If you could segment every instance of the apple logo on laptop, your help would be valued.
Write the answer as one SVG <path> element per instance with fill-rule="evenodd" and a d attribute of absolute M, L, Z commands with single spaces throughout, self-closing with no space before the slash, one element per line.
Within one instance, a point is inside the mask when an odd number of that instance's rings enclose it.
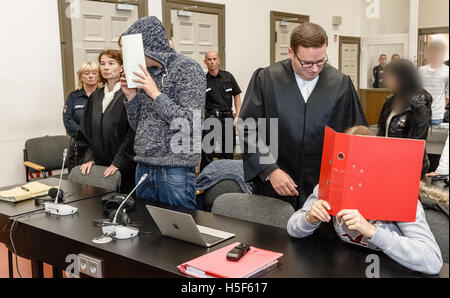
<path fill-rule="evenodd" d="M 178 230 L 180 229 L 178 225 L 175 223 L 174 222 L 173 227 Z"/>

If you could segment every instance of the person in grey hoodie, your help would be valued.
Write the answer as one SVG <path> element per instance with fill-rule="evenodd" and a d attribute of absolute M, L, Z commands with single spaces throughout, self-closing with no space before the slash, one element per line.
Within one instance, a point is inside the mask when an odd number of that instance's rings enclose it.
<path fill-rule="evenodd" d="M 136 132 L 135 147 L 137 167 L 136 172 L 136 182 L 147 172 L 148 178 L 137 190 L 137 198 L 150 199 L 177 206 L 182 206 L 193 209 L 196 205 L 195 194 L 195 167 L 200 162 L 202 126 L 206 93 L 206 78 L 200 65 L 192 59 L 177 53 L 171 48 L 164 27 L 156 17 L 144 17 L 135 22 L 122 36 L 133 34 L 142 34 L 146 61 L 146 67 L 141 65 L 142 73 L 134 73 L 141 79 L 134 79 L 143 85 L 135 89 L 128 88 L 125 75 L 121 78 L 122 90 L 126 97 L 125 105 L 130 125 Z"/>
<path fill-rule="evenodd" d="M 409 269 L 427 274 L 438 274 L 442 268 L 443 262 L 440 250 L 426 220 L 424 210 L 419 200 L 418 202 L 415 222 L 372 221 L 368 221 L 356 210 L 341 210 L 336 217 L 327 214 L 331 207 L 326 201 L 320 200 L 318 196 L 319 186 L 316 186 L 313 192 L 306 201 L 301 209 L 291 216 L 287 225 L 287 231 L 292 237 L 303 238 L 312 234 L 323 222 L 327 223 L 332 221 L 336 232 L 341 240 L 348 243 L 365 247 L 374 250 L 382 251 L 391 258 Z M 373 135 L 367 127 L 354 127 L 345 132 L 353 134 Z"/>

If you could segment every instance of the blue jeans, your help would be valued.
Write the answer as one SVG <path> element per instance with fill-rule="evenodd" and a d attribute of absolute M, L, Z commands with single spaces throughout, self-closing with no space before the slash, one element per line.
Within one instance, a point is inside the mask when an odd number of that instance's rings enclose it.
<path fill-rule="evenodd" d="M 432 120 L 432 125 L 435 126 L 439 126 L 442 122 L 443 124 L 443 119 L 439 119 L 435 120 Z"/>
<path fill-rule="evenodd" d="M 143 164 L 138 164 L 136 171 L 136 184 L 146 172 L 148 175 L 147 179 L 138 187 L 136 193 L 137 197 L 144 199 L 149 199 L 161 202 L 169 205 L 186 207 L 191 209 L 195 209 L 196 203 L 195 178 L 195 167 L 167 167 L 151 166 Z"/>

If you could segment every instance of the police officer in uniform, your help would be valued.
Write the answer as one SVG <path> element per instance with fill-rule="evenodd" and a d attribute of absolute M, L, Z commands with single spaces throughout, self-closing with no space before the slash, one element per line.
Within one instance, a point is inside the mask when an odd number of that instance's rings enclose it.
<path fill-rule="evenodd" d="M 384 81 L 383 79 L 384 69 L 387 64 L 387 55 L 385 54 L 381 54 L 379 58 L 379 65 L 373 68 L 373 75 L 374 79 L 373 88 L 384 88 Z"/>
<path fill-rule="evenodd" d="M 235 79 L 231 73 L 220 69 L 220 59 L 216 51 L 209 51 L 205 56 L 205 63 L 208 69 L 208 73 L 206 74 L 207 82 L 205 113 L 205 122 L 208 123 L 207 118 L 215 118 L 221 121 L 222 127 L 221 136 L 219 140 L 221 149 L 220 152 L 208 152 L 202 151 L 201 171 L 216 157 L 220 159 L 233 159 L 236 142 L 236 134 L 235 127 L 241 107 L 241 100 L 240 95 L 241 91 Z M 211 132 L 213 128 L 205 126 L 203 132 L 203 137 Z M 236 114 L 233 118 L 232 108 L 234 99 Z M 230 140 L 232 136 L 232 150 L 230 144 L 227 145 L 226 140 Z M 216 145 L 211 142 L 209 145 Z M 228 126 L 225 125 L 228 121 Z M 231 122 L 233 125 L 229 126 Z M 231 149 L 231 151 L 225 149 Z"/>
<path fill-rule="evenodd" d="M 63 120 L 67 133 L 71 138 L 71 147 L 69 153 L 69 163 L 68 167 L 69 171 L 74 167 L 78 165 L 76 146 L 74 139 L 79 129 L 79 125 L 82 117 L 83 117 L 90 95 L 99 87 L 98 65 L 92 62 L 88 62 L 83 64 L 77 72 L 78 78 L 78 89 L 69 94 L 63 112 Z"/>

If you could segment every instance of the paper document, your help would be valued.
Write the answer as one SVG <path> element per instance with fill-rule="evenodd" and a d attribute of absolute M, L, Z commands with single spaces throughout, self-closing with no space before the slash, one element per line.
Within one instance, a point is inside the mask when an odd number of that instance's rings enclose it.
<path fill-rule="evenodd" d="M 132 72 L 143 73 L 142 69 L 140 68 L 140 64 L 146 67 L 145 57 L 143 45 L 142 34 L 135 34 L 131 35 L 127 35 L 122 37 L 122 50 L 124 67 L 125 75 L 126 75 L 128 88 L 135 88 L 142 85 L 133 81 L 135 79 L 140 79 Z"/>
<path fill-rule="evenodd" d="M 22 186 L 16 187 L 9 190 L 4 191 L 0 191 L 0 201 L 17 202 L 39 196 L 47 194 L 48 190 L 53 187 L 39 182 L 31 182 Z"/>

